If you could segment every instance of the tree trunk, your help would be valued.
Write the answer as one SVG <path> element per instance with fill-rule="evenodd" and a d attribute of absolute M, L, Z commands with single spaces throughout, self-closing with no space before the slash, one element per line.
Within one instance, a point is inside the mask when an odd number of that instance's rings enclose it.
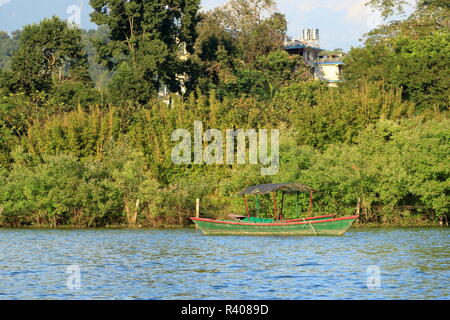
<path fill-rule="evenodd" d="M 127 220 L 127 224 L 130 226 L 135 226 L 137 221 L 138 210 L 139 206 L 139 198 L 136 202 L 134 210 L 131 210 L 128 204 L 128 202 L 129 201 L 125 200 L 125 207 L 124 207 L 126 214 Z"/>

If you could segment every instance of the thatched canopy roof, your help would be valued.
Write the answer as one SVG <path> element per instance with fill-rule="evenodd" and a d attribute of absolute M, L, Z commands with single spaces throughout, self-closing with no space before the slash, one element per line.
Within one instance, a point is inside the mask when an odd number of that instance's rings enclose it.
<path fill-rule="evenodd" d="M 240 192 L 238 195 L 255 194 L 268 194 L 273 192 L 277 192 L 279 191 L 285 193 L 290 193 L 292 194 L 304 192 L 306 193 L 313 192 L 317 191 L 304 184 L 298 183 L 277 183 L 275 184 L 266 184 L 251 186 Z"/>

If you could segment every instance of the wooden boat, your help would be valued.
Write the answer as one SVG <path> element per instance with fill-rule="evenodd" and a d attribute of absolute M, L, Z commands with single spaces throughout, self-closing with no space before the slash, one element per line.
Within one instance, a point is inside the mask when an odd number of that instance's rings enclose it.
<path fill-rule="evenodd" d="M 340 235 L 344 234 L 358 217 L 358 215 L 337 218 L 333 215 L 318 216 L 312 217 L 312 195 L 315 190 L 303 184 L 297 183 L 280 183 L 276 184 L 270 184 L 258 185 L 249 187 L 238 194 L 243 196 L 246 209 L 247 216 L 241 216 L 231 215 L 232 220 L 214 219 L 195 217 L 190 218 L 205 235 L 251 235 L 272 236 L 276 235 L 285 236 L 292 235 L 301 236 L 310 235 L 314 236 L 327 235 Z M 309 193 L 310 197 L 308 213 L 308 217 L 287 220 L 283 218 L 283 206 L 285 194 L 296 194 L 296 209 L 298 209 L 298 195 L 303 192 Z M 271 194 L 274 202 L 274 207 L 273 211 L 275 218 L 268 218 L 250 217 L 246 195 L 256 195 L 257 210 L 259 215 L 259 202 L 258 195 L 263 195 L 265 194 Z M 277 208 L 276 197 L 276 192 L 282 192 L 282 197 L 280 209 Z"/>

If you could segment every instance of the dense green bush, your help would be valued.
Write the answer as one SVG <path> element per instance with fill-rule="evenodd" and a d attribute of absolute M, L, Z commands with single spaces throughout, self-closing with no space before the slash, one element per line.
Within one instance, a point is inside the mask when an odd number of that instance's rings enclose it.
<path fill-rule="evenodd" d="M 398 223 L 405 213 L 421 214 L 424 220 L 436 220 L 449 215 L 449 153 L 450 124 L 446 116 L 438 114 L 432 119 L 421 117 L 393 120 L 381 119 L 373 123 L 369 122 L 349 141 L 341 143 L 324 143 L 322 150 L 312 147 L 314 140 L 302 145 L 298 145 L 299 128 L 291 123 L 281 129 L 281 168 L 276 176 L 261 176 L 258 165 L 174 165 L 169 155 L 174 144 L 170 140 L 170 133 L 177 128 L 192 129 L 193 118 L 182 116 L 186 105 L 180 102 L 172 108 L 157 104 L 152 108 L 135 111 L 131 121 L 121 122 L 120 114 L 112 109 L 103 112 L 96 107 L 88 112 L 80 110 L 55 116 L 44 122 L 32 125 L 21 145 L 12 151 L 13 165 L 10 171 L 3 170 L 1 174 L 0 201 L 2 210 L 1 219 L 3 225 L 57 225 L 102 226 L 114 224 L 135 225 L 185 224 L 187 218 L 194 213 L 196 198 L 202 198 L 202 213 L 209 215 L 216 214 L 243 213 L 242 199 L 234 195 L 247 185 L 286 181 L 300 181 L 318 190 L 314 195 L 314 213 L 350 214 L 354 212 L 357 199 L 361 199 L 362 221 L 373 222 Z M 218 102 L 203 98 L 191 101 L 189 114 L 203 116 L 205 128 L 210 127 L 226 128 L 227 121 L 223 123 L 213 116 L 213 109 L 204 107 Z M 294 209 L 294 198 L 287 198 L 285 216 L 296 217 L 298 213 Z M 301 195 L 300 200 L 300 215 L 307 214 L 309 197 Z M 270 198 L 261 201 L 263 215 L 272 216 Z M 244 116 L 234 125 L 245 127 L 248 117 Z M 251 212 L 255 214 L 254 200 L 250 200 Z M 227 107 L 219 103 L 219 109 Z"/>
<path fill-rule="evenodd" d="M 235 194 L 250 184 L 299 181 L 315 188 L 313 214 L 334 213 L 341 215 L 353 213 L 359 197 L 361 206 L 361 221 L 397 224 L 445 221 L 450 213 L 449 175 L 450 125 L 448 118 L 449 94 L 449 45 L 448 8 L 439 1 L 420 1 L 417 11 L 405 21 L 387 24 L 369 33 L 364 47 L 351 49 L 345 61 L 345 82 L 336 89 L 312 80 L 310 71 L 301 60 L 280 51 L 286 27 L 284 15 L 274 11 L 274 1 L 266 1 L 261 10 L 271 14 L 264 18 L 257 12 L 228 11 L 226 7 L 198 15 L 199 0 L 179 1 L 182 11 L 142 6 L 134 0 L 123 6 L 119 2 L 113 16 L 108 15 L 102 2 L 92 0 L 95 10 L 92 18 L 103 27 L 96 31 L 83 32 L 54 17 L 15 33 L 12 39 L 0 32 L 0 161 L 0 226 L 61 226 L 98 227 L 112 225 L 137 226 L 185 225 L 195 210 L 195 198 L 201 198 L 201 213 L 212 217 L 245 212 L 241 198 Z M 280 129 L 280 171 L 274 176 L 261 176 L 260 165 L 175 165 L 171 159 L 171 132 L 182 128 L 193 132 L 194 121 L 202 121 L 204 129 Z M 309 195 L 300 195 L 300 211 L 294 210 L 295 197 L 286 197 L 285 216 L 295 217 L 308 214 Z M 272 216 L 272 205 L 269 197 L 261 197 L 261 215 Z M 164 82 L 173 94 L 163 102 L 156 93 Z M 180 92 L 180 74 L 188 75 L 185 93 Z M 223 31 L 224 23 L 231 21 L 240 32 Z M 371 3 L 383 7 L 397 2 L 375 0 Z M 247 1 L 232 1 L 235 10 L 246 6 Z M 177 56 L 185 48 L 190 54 L 185 61 Z M 249 199 L 251 213 L 256 214 L 254 199 Z M 262 34 L 267 41 L 261 46 Z"/>
<path fill-rule="evenodd" d="M 417 119 L 400 121 L 382 120 L 362 131 L 352 144 L 331 145 L 323 152 L 314 152 L 306 157 L 307 151 L 302 152 L 294 149 L 293 165 L 300 167 L 296 175 L 289 179 L 300 180 L 320 190 L 316 196 L 318 203 L 317 210 L 328 212 L 352 212 L 358 198 L 360 197 L 365 220 L 382 222 L 383 214 L 379 207 L 388 207 L 392 213 L 394 208 L 409 208 L 415 212 L 433 216 L 438 219 L 449 214 L 450 204 L 449 192 L 450 182 L 450 171 L 447 164 L 450 160 L 450 152 L 448 147 L 450 135 L 450 122 L 446 120 L 421 122 Z M 295 159 L 300 159 L 300 166 Z M 308 169 L 303 163 L 307 162 Z"/>

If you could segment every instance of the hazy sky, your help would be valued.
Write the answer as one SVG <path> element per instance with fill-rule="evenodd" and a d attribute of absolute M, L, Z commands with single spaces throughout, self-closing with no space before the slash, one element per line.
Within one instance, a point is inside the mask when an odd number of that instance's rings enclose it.
<path fill-rule="evenodd" d="M 360 45 L 359 38 L 373 27 L 381 22 L 380 16 L 363 5 L 369 0 L 276 0 L 279 11 L 285 14 L 288 22 L 288 35 L 298 39 L 302 28 L 318 28 L 320 32 L 320 43 L 322 48 L 327 49 L 342 48 L 347 50 L 352 46 Z M 90 22 L 89 14 L 92 10 L 88 0 L 0 0 L 0 30 L 10 32 L 22 28 L 25 24 L 36 23 L 45 18 L 54 15 L 77 22 L 85 29 L 96 28 L 96 25 Z M 205 11 L 227 2 L 225 0 L 202 0 L 202 5 Z"/>

